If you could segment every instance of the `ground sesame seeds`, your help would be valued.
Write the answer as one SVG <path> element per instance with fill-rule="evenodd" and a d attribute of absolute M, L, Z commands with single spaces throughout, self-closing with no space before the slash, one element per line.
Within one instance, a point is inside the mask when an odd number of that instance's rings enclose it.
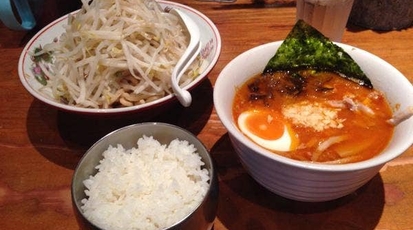
<path fill-rule="evenodd" d="M 338 116 L 339 108 L 332 108 L 317 102 L 311 103 L 308 101 L 304 101 L 302 102 L 285 106 L 282 110 L 283 115 L 288 119 L 290 119 L 294 125 L 296 125 L 315 129 L 317 131 L 322 131 L 329 128 L 337 128 L 339 129 L 343 127 L 343 123 L 345 119 L 339 119 Z"/>

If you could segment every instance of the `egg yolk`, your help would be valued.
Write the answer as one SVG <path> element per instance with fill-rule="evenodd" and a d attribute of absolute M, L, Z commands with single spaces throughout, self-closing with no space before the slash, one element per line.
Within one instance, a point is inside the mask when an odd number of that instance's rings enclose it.
<path fill-rule="evenodd" d="M 255 111 L 250 113 L 248 117 L 245 120 L 245 125 L 251 133 L 264 139 L 271 140 L 278 139 L 283 135 L 284 131 L 284 123 L 277 117 L 266 112 Z"/>
<path fill-rule="evenodd" d="M 283 119 L 282 115 L 277 113 L 278 112 L 263 110 L 249 110 L 251 111 L 246 111 L 240 114 L 238 118 L 238 125 L 242 133 L 243 133 L 253 141 L 259 145 L 270 150 L 279 151 L 291 151 L 297 148 L 298 140 L 292 129 L 289 127 L 288 122 Z"/>

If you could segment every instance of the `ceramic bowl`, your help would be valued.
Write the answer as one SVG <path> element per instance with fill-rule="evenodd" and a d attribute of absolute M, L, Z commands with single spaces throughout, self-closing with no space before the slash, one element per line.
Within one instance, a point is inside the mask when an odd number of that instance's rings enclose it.
<path fill-rule="evenodd" d="M 218 116 L 227 130 L 234 148 L 247 172 L 260 184 L 274 193 L 293 200 L 311 202 L 317 202 L 333 200 L 350 194 L 365 184 L 376 175 L 384 164 L 400 155 L 413 144 L 413 118 L 408 119 L 396 127 L 393 137 L 388 146 L 382 153 L 375 157 L 361 162 L 339 165 L 319 164 L 294 160 L 275 154 L 257 145 L 241 133 L 233 119 L 232 112 L 232 102 L 237 87 L 253 76 L 262 72 L 269 59 L 273 56 L 283 41 L 279 41 L 262 45 L 251 49 L 241 54 L 227 64 L 218 77 L 214 87 L 214 103 Z M 358 63 L 372 82 L 375 88 L 384 92 L 393 109 L 401 111 L 413 105 L 413 86 L 401 73 L 387 62 L 372 54 L 352 46 L 336 43 L 352 56 L 354 60 Z"/>
<path fill-rule="evenodd" d="M 83 108 L 74 106 L 66 105 L 55 100 L 51 92 L 39 91 L 43 86 L 35 77 L 33 73 L 33 62 L 30 53 L 40 46 L 53 42 L 57 38 L 65 31 L 63 26 L 67 24 L 68 14 L 51 23 L 38 32 L 26 45 L 21 54 L 18 65 L 18 71 L 21 82 L 29 93 L 39 100 L 61 110 L 77 113 L 88 114 L 113 114 L 148 112 L 152 115 L 163 107 L 168 106 L 176 101 L 174 94 L 170 94 L 159 99 L 140 105 L 118 108 L 101 109 Z M 183 88 L 191 91 L 204 80 L 215 65 L 221 52 L 221 39 L 220 34 L 214 23 L 210 19 L 200 12 L 190 7 L 178 3 L 167 1 L 157 1 L 164 8 L 175 8 L 180 10 L 189 16 L 198 25 L 201 37 L 201 51 L 200 55 L 203 62 L 203 66 L 199 76 L 190 83 Z"/>
<path fill-rule="evenodd" d="M 102 158 L 102 154 L 110 145 L 115 146 L 120 143 L 126 150 L 136 146 L 137 140 L 144 135 L 151 136 L 162 144 L 168 145 L 173 140 L 177 138 L 180 140 L 186 140 L 195 147 L 202 160 L 205 164 L 204 167 L 208 170 L 210 178 L 208 190 L 201 203 L 187 216 L 172 226 L 166 229 L 189 229 L 193 230 L 200 229 L 212 229 L 217 210 L 219 189 L 218 184 L 217 173 L 211 158 L 207 150 L 200 140 L 196 138 L 193 134 L 179 127 L 164 123 L 155 123 L 141 123 L 128 126 L 121 128 L 110 133 L 95 143 L 83 156 L 75 170 L 72 181 L 71 191 L 74 210 L 81 229 L 99 229 L 96 224 L 89 221 L 83 214 L 81 200 L 86 198 L 85 191 L 86 187 L 84 186 L 83 181 L 96 173 L 97 171 L 96 167 Z"/>

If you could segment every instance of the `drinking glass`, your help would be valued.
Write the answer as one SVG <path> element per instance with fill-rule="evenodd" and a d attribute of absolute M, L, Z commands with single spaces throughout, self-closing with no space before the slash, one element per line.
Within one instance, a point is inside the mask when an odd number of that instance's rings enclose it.
<path fill-rule="evenodd" d="M 354 0 L 296 0 L 296 8 L 297 12 L 296 16 L 297 20 L 301 19 L 311 25 L 322 33 L 332 41 L 340 42 L 342 38 L 352 7 Z"/>

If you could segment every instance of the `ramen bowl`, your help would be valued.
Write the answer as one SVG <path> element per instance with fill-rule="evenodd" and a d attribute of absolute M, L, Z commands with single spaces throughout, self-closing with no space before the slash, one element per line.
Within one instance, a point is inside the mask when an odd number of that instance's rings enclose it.
<path fill-rule="evenodd" d="M 274 153 L 256 144 L 244 135 L 239 129 L 233 117 L 232 104 L 236 90 L 250 78 L 262 72 L 270 59 L 283 42 L 279 41 L 262 45 L 251 49 L 241 54 L 227 64 L 218 77 L 214 87 L 214 104 L 220 120 L 227 130 L 233 146 L 242 164 L 248 173 L 261 185 L 276 194 L 289 199 L 307 202 L 322 202 L 336 199 L 350 194 L 365 184 L 377 174 L 383 165 L 400 155 L 413 144 L 413 118 L 408 119 L 395 127 L 394 134 L 387 147 L 379 154 L 373 158 L 355 163 L 341 164 L 330 164 L 316 163 L 294 160 Z M 372 82 L 373 86 L 384 93 L 392 108 L 395 112 L 404 110 L 413 105 L 413 86 L 400 72 L 388 63 L 373 54 L 348 45 L 337 43 L 358 63 Z"/>
<path fill-rule="evenodd" d="M 114 114 L 134 113 L 134 114 L 143 112 L 152 115 L 177 102 L 175 95 L 171 93 L 159 98 L 145 103 L 132 106 L 111 108 L 88 108 L 64 104 L 55 98 L 51 89 L 44 86 L 44 82 L 40 81 L 37 72 L 37 67 L 32 55 L 37 48 L 43 47 L 47 44 L 55 42 L 65 31 L 65 25 L 67 25 L 69 16 L 74 14 L 78 11 L 76 11 L 57 19 L 39 31 L 26 45 L 21 53 L 18 65 L 18 72 L 21 83 L 30 94 L 35 98 L 51 106 L 64 111 L 85 114 L 113 115 Z M 173 2 L 159 0 L 158 3 L 165 10 L 173 8 L 178 9 L 190 17 L 199 28 L 200 34 L 201 51 L 199 57 L 201 64 L 199 75 L 183 87 L 185 89 L 189 91 L 193 90 L 204 80 L 215 65 L 221 52 L 221 39 L 219 31 L 213 22 L 206 16 L 200 12 L 188 6 Z"/>
<path fill-rule="evenodd" d="M 83 156 L 75 170 L 72 180 L 71 193 L 74 210 L 81 229 L 106 229 L 107 221 L 98 222 L 100 214 L 106 215 L 104 219 L 109 219 L 115 229 L 134 229 L 130 226 L 119 226 L 119 220 L 122 224 L 133 223 L 136 229 L 154 229 L 140 223 L 160 223 L 166 227 L 161 229 L 212 229 L 217 210 L 219 192 L 217 174 L 210 155 L 199 139 L 189 132 L 179 127 L 164 123 L 154 123 L 150 122 L 130 125 L 111 132 L 95 143 Z M 174 140 L 187 141 L 187 144 L 174 145 L 175 153 L 171 155 L 171 150 L 165 155 L 160 154 L 156 155 L 165 157 L 153 157 L 145 150 L 162 152 L 158 146 L 146 139 L 147 144 L 137 146 L 137 141 L 144 135 L 151 137 L 169 148 Z M 128 155 L 128 162 L 133 160 L 134 164 L 125 167 L 118 159 L 126 159 L 121 151 L 114 152 L 113 159 L 102 153 L 109 150 L 109 146 L 117 146 L 121 144 L 126 151 L 136 147 L 141 150 L 136 156 L 138 159 Z M 201 183 L 205 193 L 190 192 L 200 185 L 199 181 L 191 183 L 181 182 L 187 180 L 179 173 L 185 165 L 185 175 L 204 175 L 207 170 L 209 177 L 208 185 Z M 97 165 L 111 170 L 107 177 L 103 180 L 99 180 L 97 176 Z M 83 183 L 93 175 L 93 180 L 99 190 L 92 190 Z M 84 199 L 89 199 L 90 206 L 82 208 Z M 197 150 L 184 153 L 190 144 Z M 201 167 L 204 172 L 197 174 L 193 172 L 197 167 Z M 113 200 L 112 194 L 122 194 L 118 191 L 122 191 L 123 196 L 118 196 Z M 145 175 L 139 168 L 144 168 L 150 170 Z M 184 202 L 171 193 L 182 195 Z M 87 215 L 85 211 L 94 211 L 96 215 Z M 123 176 L 116 175 L 117 169 L 121 169 Z M 108 164 L 102 163 L 102 159 L 111 159 Z M 117 212 L 111 211 L 118 206 L 122 207 Z M 129 181 L 127 186 L 122 182 L 125 178 Z M 105 188 L 110 188 L 110 193 L 104 193 Z M 101 168 L 99 173 L 108 172 Z M 85 191 L 88 187 L 89 193 L 87 197 Z M 100 198 L 91 201 L 92 196 Z M 179 217 L 170 214 L 174 213 L 179 213 Z M 165 176 L 167 170 L 173 170 Z M 204 166 L 200 166 L 199 161 L 203 162 Z M 188 168 L 188 164 L 196 165 Z M 206 194 L 200 198 L 198 194 Z M 175 192 L 169 192 L 172 187 Z M 201 199 L 192 199 L 197 196 Z M 115 167 L 122 164 L 121 168 Z M 189 199 L 188 194 L 193 194 Z M 174 154 L 178 156 L 179 160 L 174 156 Z M 183 214 L 179 212 L 186 210 Z M 101 194 L 104 199 L 100 199 Z M 114 221 L 111 217 L 116 217 Z M 158 178 L 155 182 L 154 178 Z"/>

